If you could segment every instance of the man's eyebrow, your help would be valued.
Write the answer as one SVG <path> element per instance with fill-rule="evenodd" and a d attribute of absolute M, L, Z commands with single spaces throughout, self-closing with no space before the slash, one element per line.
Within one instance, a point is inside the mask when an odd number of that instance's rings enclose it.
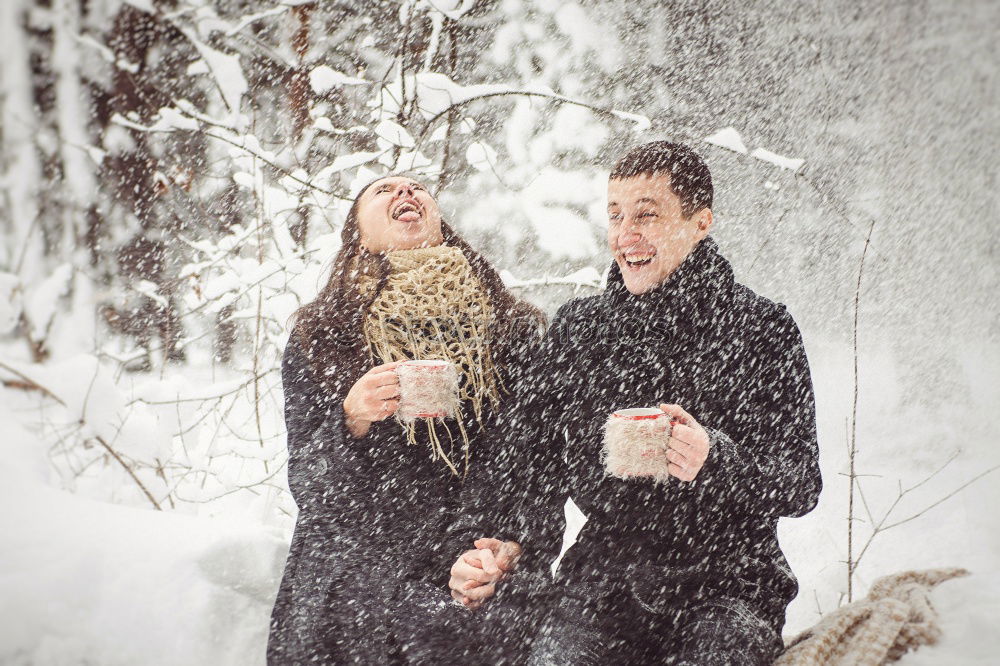
<path fill-rule="evenodd" d="M 657 204 L 658 202 L 656 199 L 647 197 L 636 199 L 636 203 L 648 203 Z"/>

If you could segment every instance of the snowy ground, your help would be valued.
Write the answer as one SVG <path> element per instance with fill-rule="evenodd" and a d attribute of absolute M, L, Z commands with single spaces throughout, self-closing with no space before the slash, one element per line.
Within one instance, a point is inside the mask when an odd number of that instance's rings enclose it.
<path fill-rule="evenodd" d="M 6 455 L 0 466 L 0 535 L 0 664 L 262 664 L 270 607 L 287 550 L 279 530 L 232 519 L 214 519 L 140 509 L 91 500 L 46 486 L 47 471 L 39 442 L 12 422 L 12 415 L 0 406 L 4 445 L 15 455 Z"/>
<path fill-rule="evenodd" d="M 31 404 L 39 398 L 4 388 L 0 417 L 5 453 L 0 464 L 0 605 L 0 663 L 27 664 L 263 664 L 268 612 L 282 569 L 290 521 L 262 520 L 260 511 L 229 505 L 193 512 L 154 512 L 140 505 L 123 506 L 91 499 L 56 488 L 45 446 L 36 434 L 20 424 L 31 421 Z M 993 438 L 998 389 L 992 385 L 1000 356 L 986 347 L 967 354 L 959 389 L 948 395 L 919 395 L 905 390 L 906 380 L 891 352 L 879 352 L 863 358 L 862 395 L 867 397 L 859 416 L 860 471 L 869 474 L 866 497 L 877 518 L 892 502 L 899 486 L 916 485 L 957 451 L 957 457 L 945 470 L 906 496 L 894 513 L 895 519 L 908 518 L 997 462 Z M 944 637 L 939 645 L 907 655 L 902 664 L 993 664 L 1000 642 L 992 628 L 1000 611 L 1000 536 L 996 507 L 1000 498 L 1000 476 L 987 476 L 917 518 L 877 536 L 862 561 L 855 584 L 856 595 L 862 597 L 875 577 L 910 568 L 965 565 L 974 575 L 943 584 L 932 597 L 941 614 Z M 790 609 L 785 633 L 792 634 L 812 624 L 821 610 L 835 609 L 844 588 L 846 494 L 844 417 L 849 413 L 849 351 L 808 341 L 816 381 L 825 489 L 819 508 L 807 517 L 781 523 L 781 540 L 803 589 Z M 857 540 L 862 544 L 868 535 L 866 520 L 857 520 Z"/>

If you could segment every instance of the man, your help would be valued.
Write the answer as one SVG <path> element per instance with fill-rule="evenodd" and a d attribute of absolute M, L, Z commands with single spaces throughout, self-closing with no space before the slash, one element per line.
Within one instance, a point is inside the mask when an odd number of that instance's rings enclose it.
<path fill-rule="evenodd" d="M 768 664 L 780 649 L 785 610 L 798 588 L 779 547 L 775 530 L 780 516 L 801 516 L 814 508 L 820 489 L 814 401 L 808 365 L 798 328 L 786 310 L 734 281 L 732 268 L 711 238 L 713 186 L 704 160 L 686 146 L 663 141 L 637 146 L 618 161 L 610 175 L 608 191 L 608 245 L 614 260 L 604 294 L 570 301 L 558 311 L 533 374 L 517 389 L 524 398 L 517 416 L 520 450 L 531 463 L 503 480 L 513 502 L 493 522 L 494 535 L 518 541 L 525 552 L 517 568 L 525 579 L 544 570 L 558 547 L 563 502 L 569 495 L 588 518 L 575 545 L 565 554 L 551 588 L 551 601 L 531 647 L 532 663 L 623 663 Z M 665 466 L 669 479 L 617 478 L 606 473 L 601 457 L 604 422 L 615 409 L 657 405 L 674 420 Z M 495 590 L 515 589 L 520 574 L 498 583 L 513 566 L 514 544 L 500 539 L 481 539 L 454 564 L 450 585 L 453 597 L 472 608 L 485 604 Z"/>

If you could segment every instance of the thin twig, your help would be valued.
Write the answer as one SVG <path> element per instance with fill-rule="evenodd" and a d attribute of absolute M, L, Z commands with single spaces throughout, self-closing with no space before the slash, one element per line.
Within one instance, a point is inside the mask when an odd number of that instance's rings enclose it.
<path fill-rule="evenodd" d="M 624 120 L 628 120 L 612 109 L 600 107 L 553 93 L 547 93 L 532 91 L 499 91 L 469 97 L 461 101 L 452 103 L 448 107 L 432 116 L 427 122 L 423 130 L 416 141 L 413 151 L 419 151 L 431 128 L 441 117 L 473 102 L 498 97 L 518 96 L 529 97 L 540 97 L 586 108 L 599 115 Z"/>
<path fill-rule="evenodd" d="M 204 396 L 185 398 L 178 398 L 171 400 L 148 400 L 144 398 L 134 398 L 125 405 L 131 405 L 138 402 L 148 405 L 168 405 L 192 402 L 206 402 L 223 398 L 238 392 L 245 388 L 255 381 L 279 370 L 278 368 L 270 368 L 259 374 L 255 374 L 239 385 L 222 393 Z"/>
<path fill-rule="evenodd" d="M 275 162 L 267 158 L 239 142 L 233 140 L 202 127 L 197 130 L 203 135 L 223 142 L 240 149 L 274 169 L 283 175 L 305 187 L 344 201 L 352 201 L 348 198 L 340 195 L 334 191 L 323 188 L 309 181 L 304 180 Z M 193 130 L 180 130 L 176 128 L 168 128 L 160 129 L 142 125 L 117 114 L 111 121 L 117 124 L 138 131 L 150 134 L 172 134 L 180 132 L 189 132 Z M 179 113 L 199 122 L 205 122 L 196 116 L 187 113 L 182 109 L 172 107 Z"/>
<path fill-rule="evenodd" d="M 853 334 L 853 357 L 854 385 L 852 407 L 851 430 L 851 441 L 849 455 L 849 468 L 850 474 L 847 539 L 848 568 L 847 595 L 849 604 L 853 599 L 853 576 L 856 566 L 856 562 L 853 556 L 853 534 L 854 504 L 857 445 L 856 437 L 857 429 L 857 412 L 859 392 L 858 349 L 858 329 L 861 289 L 865 259 L 876 221 L 872 220 L 865 242 L 860 261 L 854 305 Z"/>
<path fill-rule="evenodd" d="M 162 511 L 162 508 L 147 488 L 136 475 L 131 468 L 117 452 L 99 435 L 94 435 L 93 439 L 106 449 L 109 454 L 121 465 L 152 504 L 156 510 Z"/>
<path fill-rule="evenodd" d="M 287 456 L 275 469 L 262 478 L 252 483 L 235 486 L 214 497 L 200 500 L 190 500 L 178 497 L 180 501 L 197 504 L 208 503 L 242 490 L 246 490 L 256 493 L 256 487 L 263 485 L 270 485 L 266 483 L 273 478 L 287 463 Z M 280 490 L 284 490 L 276 486 L 272 486 Z"/>
<path fill-rule="evenodd" d="M 127 472 L 157 510 L 162 510 L 162 508 L 139 478 L 135 474 L 131 468 L 125 461 L 102 436 L 94 434 L 91 439 L 98 442 Z M 0 361 L 0 368 L 16 375 L 33 389 L 38 391 L 67 408 L 67 403 L 52 391 L 4 362 Z M 86 422 L 82 413 L 79 420 L 80 425 Z"/>
<path fill-rule="evenodd" d="M 23 381 L 30 389 L 38 391 L 57 402 L 65 408 L 67 403 L 59 397 L 53 392 L 21 372 L 1 361 L 0 362 L 0 368 L 1 368 L 15 375 Z"/>
<path fill-rule="evenodd" d="M 939 505 L 976 481 L 1000 468 L 999 464 L 979 474 L 946 495 L 933 502 L 914 514 L 887 526 L 885 523 L 908 493 L 918 488 L 931 479 L 935 477 L 942 471 L 955 459 L 954 455 L 940 467 L 914 486 L 904 489 L 899 481 L 899 489 L 896 497 L 877 524 L 873 526 L 873 530 L 855 561 L 854 569 L 856 570 L 859 563 L 876 536 L 894 527 L 907 523 L 923 515 L 933 508 Z"/>
<path fill-rule="evenodd" d="M 447 123 L 442 154 L 441 169 L 438 180 L 438 193 L 449 183 L 449 164 L 454 128 L 458 118 L 457 109 L 447 115 Z M 456 39 L 453 22 L 448 22 L 446 32 L 448 40 L 448 52 L 449 76 L 454 77 L 457 59 Z"/>
<path fill-rule="evenodd" d="M 261 343 L 261 334 L 263 303 L 263 284 L 258 286 L 252 365 L 254 399 L 253 397 L 255 419 L 259 444 L 261 449 L 265 448 L 262 430 L 260 410 L 260 393 L 259 370 Z M 255 200 L 258 214 L 263 221 L 264 212 L 263 201 L 263 193 L 255 191 Z M 257 240 L 258 246 L 258 264 L 264 264 L 263 234 L 259 231 Z M 264 467 L 267 472 L 267 464 L 265 460 Z M 262 225 L 258 225 L 259 230 Z"/>
<path fill-rule="evenodd" d="M 918 488 L 936 476 L 946 468 L 954 461 L 956 460 L 960 452 L 961 451 L 956 450 L 941 466 L 922 480 L 914 485 L 902 491 L 902 495 L 908 493 Z"/>
<path fill-rule="evenodd" d="M 941 498 L 927 506 L 923 509 L 907 518 L 903 519 L 880 528 L 881 532 L 906 523 L 922 516 L 931 509 L 939 505 L 959 492 L 978 480 L 1000 468 L 1000 464 L 982 472 Z"/>

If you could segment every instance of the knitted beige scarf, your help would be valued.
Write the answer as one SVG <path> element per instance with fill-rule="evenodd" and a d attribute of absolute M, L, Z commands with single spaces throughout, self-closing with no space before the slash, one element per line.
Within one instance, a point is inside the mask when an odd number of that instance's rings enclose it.
<path fill-rule="evenodd" d="M 460 374 L 459 399 L 471 405 L 475 419 L 482 424 L 483 401 L 498 402 L 500 383 L 490 354 L 489 331 L 492 309 L 486 293 L 460 248 L 443 246 L 386 252 L 390 269 L 386 284 L 370 306 L 364 321 L 364 332 L 371 356 L 385 362 L 414 359 L 445 359 L 455 364 Z M 454 461 L 454 439 L 446 424 L 441 423 L 450 439 L 447 452 L 437 433 L 434 419 L 421 419 L 426 423 L 433 459 L 442 459 L 455 475 L 459 474 Z M 461 435 L 465 474 L 471 459 L 468 437 L 462 419 L 458 417 L 457 424 Z M 366 278 L 360 285 L 363 294 L 369 294 L 375 287 L 374 279 Z M 415 443 L 415 424 L 404 424 L 410 441 Z"/>
<path fill-rule="evenodd" d="M 878 579 L 872 586 L 867 598 L 842 607 L 824 616 L 819 623 L 790 641 L 784 654 L 775 662 L 775 666 L 880 666 L 897 660 L 909 650 L 936 643 L 941 634 L 938 617 L 930 599 L 930 591 L 941 582 L 969 574 L 964 568 L 948 568 L 903 572 Z"/>

